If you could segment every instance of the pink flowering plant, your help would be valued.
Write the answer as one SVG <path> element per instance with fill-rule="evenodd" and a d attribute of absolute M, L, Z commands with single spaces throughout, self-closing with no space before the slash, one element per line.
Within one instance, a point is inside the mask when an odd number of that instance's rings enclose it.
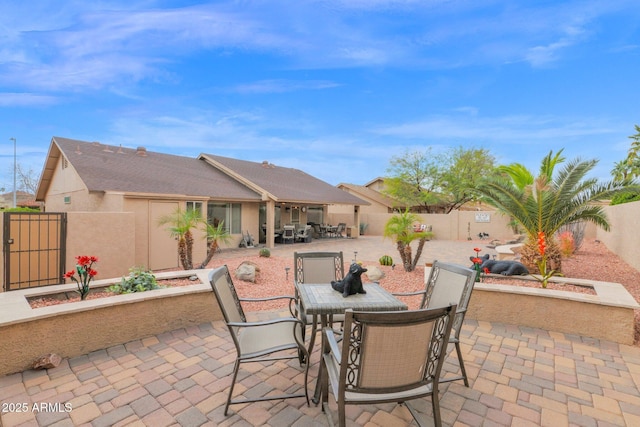
<path fill-rule="evenodd" d="M 80 294 L 81 300 L 85 300 L 90 290 L 90 282 L 98 273 L 93 268 L 94 263 L 98 262 L 98 258 L 94 256 L 89 256 L 84 255 L 80 256 L 76 256 L 76 268 L 65 273 L 64 278 L 73 280 L 77 286 L 77 292 Z M 78 277 L 75 276 L 77 272 Z"/>

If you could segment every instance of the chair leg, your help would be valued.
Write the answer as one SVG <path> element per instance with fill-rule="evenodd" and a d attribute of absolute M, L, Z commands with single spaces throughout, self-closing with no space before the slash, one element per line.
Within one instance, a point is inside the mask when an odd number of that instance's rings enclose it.
<path fill-rule="evenodd" d="M 233 392 L 238 373 L 239 369 L 240 361 L 239 359 L 236 359 L 234 366 L 233 376 L 232 379 L 227 400 L 225 407 L 224 414 L 226 416 L 228 412 L 229 407 L 231 403 L 232 397 Z"/>
<path fill-rule="evenodd" d="M 434 425 L 437 427 L 441 427 L 442 425 L 439 403 L 438 390 L 434 388 L 434 391 L 432 395 L 432 403 L 433 413 Z"/>
<path fill-rule="evenodd" d="M 338 425 L 341 427 L 345 427 L 346 425 L 346 410 L 344 401 L 340 401 L 339 403 L 338 401 Z"/>
<path fill-rule="evenodd" d="M 317 332 L 317 323 L 318 321 L 317 316 L 313 316 L 312 327 L 309 345 L 308 349 L 309 355 L 311 355 L 313 350 L 314 342 L 315 344 L 315 339 Z"/>
<path fill-rule="evenodd" d="M 459 361 L 460 371 L 461 369 L 461 375 L 463 379 L 464 383 L 466 387 L 469 387 L 469 384 L 463 359 L 459 340 L 456 340 L 455 345 L 455 347 Z"/>

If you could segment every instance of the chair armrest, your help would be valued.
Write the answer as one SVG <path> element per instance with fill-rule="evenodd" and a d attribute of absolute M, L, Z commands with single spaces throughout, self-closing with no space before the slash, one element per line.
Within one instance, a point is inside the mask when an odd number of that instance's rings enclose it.
<path fill-rule="evenodd" d="M 294 308 L 296 297 L 288 295 L 279 295 L 281 296 L 276 296 L 260 298 L 239 298 L 239 301 L 244 302 L 252 303 L 253 302 L 260 302 L 277 300 L 282 299 L 289 299 L 289 310 L 293 318 L 297 316 L 296 315 Z"/>
<path fill-rule="evenodd" d="M 341 362 L 341 351 L 335 336 L 335 331 L 329 327 L 325 327 L 323 331 L 324 336 L 325 334 L 327 345 L 328 343 L 330 352 L 335 360 L 339 363 Z"/>
<path fill-rule="evenodd" d="M 280 323 L 287 323 L 285 322 L 294 323 L 299 323 L 303 327 L 302 320 L 295 318 L 278 318 L 257 322 L 228 322 L 227 325 L 234 327 L 250 327 L 261 326 Z"/>
<path fill-rule="evenodd" d="M 413 296 L 423 294 L 427 291 L 423 289 L 423 290 L 413 292 L 401 293 L 392 293 L 393 296 Z"/>
<path fill-rule="evenodd" d="M 277 296 L 258 298 L 239 298 L 240 301 L 245 302 L 258 302 L 276 300 L 280 299 L 284 299 L 295 300 L 295 296 L 285 295 L 280 295 L 282 296 Z"/>

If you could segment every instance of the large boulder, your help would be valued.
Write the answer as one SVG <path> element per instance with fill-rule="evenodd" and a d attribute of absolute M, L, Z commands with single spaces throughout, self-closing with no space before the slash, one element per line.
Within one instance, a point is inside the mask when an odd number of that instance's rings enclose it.
<path fill-rule="evenodd" d="M 239 280 L 255 283 L 256 279 L 256 272 L 260 270 L 255 263 L 244 261 L 236 268 L 235 273 L 235 277 Z"/>
<path fill-rule="evenodd" d="M 370 281 L 376 282 L 380 280 L 385 277 L 385 273 L 379 268 L 376 266 L 367 266 L 367 276 Z"/>

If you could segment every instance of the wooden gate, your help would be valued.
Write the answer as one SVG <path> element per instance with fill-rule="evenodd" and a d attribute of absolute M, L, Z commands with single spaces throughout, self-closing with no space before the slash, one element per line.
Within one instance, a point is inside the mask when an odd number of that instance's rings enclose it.
<path fill-rule="evenodd" d="M 66 213 L 46 213 L 4 212 L 3 241 L 5 274 L 4 281 L 4 291 L 62 284 L 65 263 L 67 218 Z"/>

